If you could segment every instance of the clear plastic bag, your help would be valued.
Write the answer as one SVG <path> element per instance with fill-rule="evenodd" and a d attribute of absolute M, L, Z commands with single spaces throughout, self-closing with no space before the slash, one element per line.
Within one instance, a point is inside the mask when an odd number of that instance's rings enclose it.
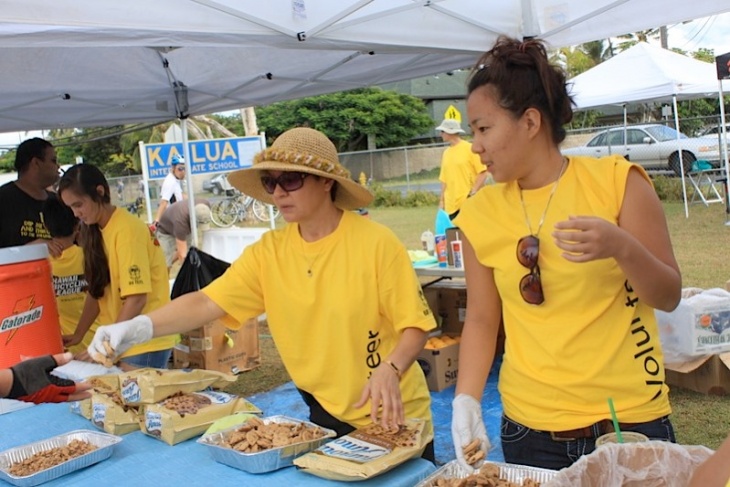
<path fill-rule="evenodd" d="M 542 487 L 572 487 L 576 486 L 589 487 L 687 487 L 695 469 L 714 452 L 703 446 L 687 446 L 661 441 L 651 441 L 642 443 L 607 444 L 598 448 L 592 453 L 581 458 L 569 467 L 561 470 L 551 481 L 544 483 Z"/>

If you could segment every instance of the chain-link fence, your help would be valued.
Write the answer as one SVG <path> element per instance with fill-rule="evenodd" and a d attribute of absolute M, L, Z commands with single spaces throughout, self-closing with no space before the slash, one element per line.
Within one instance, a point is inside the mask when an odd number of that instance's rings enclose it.
<path fill-rule="evenodd" d="M 685 170 L 716 168 L 724 168 L 724 158 L 719 130 L 721 126 L 719 116 L 707 117 L 683 118 L 679 119 L 679 128 L 682 135 L 678 141 L 673 117 L 641 124 L 611 125 L 570 130 L 561 148 L 565 153 L 598 157 L 614 154 L 622 155 L 646 168 L 652 174 L 680 174 L 680 151 Z M 441 143 L 376 150 L 339 153 L 340 161 L 351 173 L 352 178 L 359 181 L 386 183 L 390 187 L 394 186 L 403 191 L 426 190 L 438 193 L 440 189 L 438 177 L 442 154 L 447 145 Z M 730 131 L 730 118 L 726 122 Z"/>

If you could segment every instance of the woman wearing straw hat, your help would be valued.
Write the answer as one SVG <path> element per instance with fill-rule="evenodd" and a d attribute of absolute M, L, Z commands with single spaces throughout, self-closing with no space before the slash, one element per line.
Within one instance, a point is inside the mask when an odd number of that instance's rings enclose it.
<path fill-rule="evenodd" d="M 273 339 L 289 373 L 309 407 L 311 421 L 334 430 L 341 435 L 376 421 L 388 427 L 403 423 L 406 418 L 424 418 L 431 433 L 430 397 L 421 368 L 414 362 L 435 322 L 403 246 L 389 229 L 349 211 L 370 204 L 371 192 L 350 179 L 349 174 L 339 163 L 335 146 L 320 132 L 307 128 L 296 128 L 283 133 L 270 148 L 258 153 L 251 168 L 238 171 L 228 176 L 232 185 L 246 194 L 278 207 L 289 226 L 263 234 L 261 240 L 247 247 L 226 273 L 201 291 L 181 296 L 165 307 L 125 322 L 100 328 L 88 351 L 105 355 L 103 343 L 107 339 L 116 353 L 151 337 L 192 330 L 216 318 L 233 328 L 265 311 Z M 432 443 L 423 457 L 433 459 Z"/>

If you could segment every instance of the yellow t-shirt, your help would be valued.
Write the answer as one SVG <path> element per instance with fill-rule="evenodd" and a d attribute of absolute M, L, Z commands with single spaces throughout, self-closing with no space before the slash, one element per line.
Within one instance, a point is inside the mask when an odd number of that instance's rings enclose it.
<path fill-rule="evenodd" d="M 60 257 L 50 257 L 52 276 L 62 334 L 70 335 L 74 333 L 83 309 L 86 293 L 85 289 L 87 285 L 84 275 L 84 262 L 83 249 L 75 244 L 64 250 Z M 71 352 L 76 353 L 84 350 L 89 346 L 99 322 L 95 322 L 79 344 L 68 348 Z"/>
<path fill-rule="evenodd" d="M 519 281 L 529 271 L 516 260 L 516 246 L 519 239 L 529 233 L 516 182 L 486 187 L 465 203 L 456 221 L 473 246 L 480 262 L 494 270 L 494 278 L 501 298 L 506 342 L 499 383 L 505 415 L 525 425 L 538 430 L 560 431 L 583 427 L 610 417 L 607 399 L 612 397 L 619 420 L 626 422 L 646 422 L 670 413 L 660 340 L 653 309 L 639 300 L 614 259 L 604 259 L 583 263 L 572 263 L 564 259 L 550 235 L 556 222 L 568 219 L 569 215 L 594 215 L 617 225 L 630 167 L 649 179 L 642 169 L 617 156 L 601 158 L 572 157 L 552 200 L 540 233 L 539 263 L 545 302 L 538 306 L 526 304 L 519 294 Z M 522 191 L 529 219 L 535 233 L 552 189 L 551 184 L 543 188 Z"/>
<path fill-rule="evenodd" d="M 99 301 L 100 312 L 98 320 L 102 325 L 116 322 L 125 297 L 134 294 L 147 294 L 147 302 L 141 313 L 147 313 L 160 307 L 170 301 L 169 280 L 165 258 L 157 240 L 144 222 L 124 210 L 117 208 L 108 223 L 102 230 L 104 245 L 109 263 L 111 283 L 104 289 L 104 295 Z M 154 338 L 143 344 L 130 348 L 122 357 L 172 348 L 180 338 L 177 334 Z"/>
<path fill-rule="evenodd" d="M 461 208 L 476 180 L 477 175 L 485 171 L 486 167 L 482 164 L 479 155 L 471 151 L 471 143 L 462 140 L 455 145 L 446 148 L 443 153 L 439 180 L 447 186 L 444 196 L 444 209 L 448 214 L 452 214 Z"/>
<path fill-rule="evenodd" d="M 202 290 L 229 314 L 228 325 L 233 327 L 266 311 L 268 324 L 280 356 L 296 386 L 312 394 L 327 411 L 339 420 L 358 427 L 370 424 L 370 404 L 358 409 L 351 407 L 358 401 L 372 371 L 391 353 L 405 328 L 434 329 L 435 322 L 403 246 L 388 228 L 346 210 L 335 232 L 317 242 L 307 243 L 300 237 L 296 223 L 265 233 L 259 241 L 247 247 L 225 274 Z M 406 417 L 431 420 L 429 394 L 421 367 L 415 362 L 403 375 L 400 385 Z"/>

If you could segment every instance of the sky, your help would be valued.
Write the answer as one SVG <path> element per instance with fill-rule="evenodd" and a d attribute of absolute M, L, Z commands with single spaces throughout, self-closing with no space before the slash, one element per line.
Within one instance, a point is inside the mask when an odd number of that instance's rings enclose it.
<path fill-rule="evenodd" d="M 727 13 L 719 15 L 695 20 L 688 23 L 671 26 L 668 30 L 669 47 L 681 49 L 685 51 L 695 51 L 701 48 L 705 48 L 714 49 L 714 55 L 719 55 L 730 52 L 730 13 Z"/>
<path fill-rule="evenodd" d="M 701 48 L 714 49 L 714 54 L 718 55 L 730 52 L 730 13 L 694 20 L 683 24 L 671 25 L 668 30 L 669 48 L 677 48 L 687 51 L 695 51 Z M 16 146 L 25 139 L 38 136 L 43 138 L 43 132 L 0 133 L 0 150 Z M 651 41 L 658 45 L 659 41 Z"/>

